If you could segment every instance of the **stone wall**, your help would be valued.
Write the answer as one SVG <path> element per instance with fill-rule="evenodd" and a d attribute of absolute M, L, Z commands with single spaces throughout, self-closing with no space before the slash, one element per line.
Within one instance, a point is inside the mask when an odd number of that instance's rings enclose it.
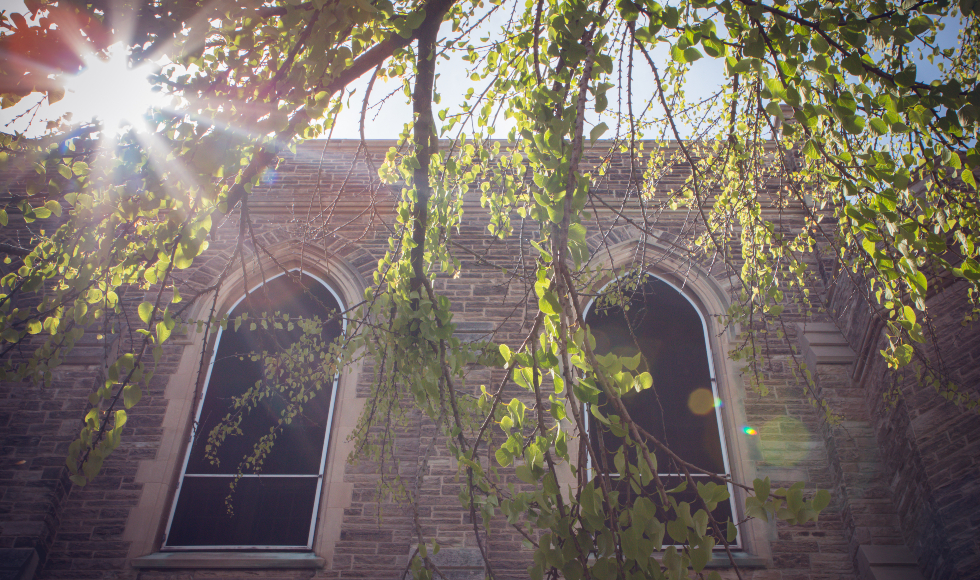
<path fill-rule="evenodd" d="M 840 276 L 830 296 L 830 304 L 849 342 L 860 356 L 851 379 L 862 388 L 881 459 L 888 476 L 888 491 L 901 523 L 902 539 L 915 555 L 927 579 L 980 578 L 980 438 L 980 417 L 945 400 L 931 387 L 921 384 L 913 372 L 896 373 L 887 369 L 883 359 L 875 355 L 888 344 L 885 326 L 860 299 L 861 294 L 848 277 Z M 930 360 L 941 360 L 949 378 L 974 397 L 980 395 L 980 362 L 976 349 L 980 341 L 980 324 L 966 322 L 964 317 L 968 312 L 965 284 L 955 283 L 931 290 L 927 307 L 934 332 L 929 332 L 928 343 L 922 347 Z"/>
<path fill-rule="evenodd" d="M 0 548 L 34 548 L 39 555 L 38 578 L 78 579 L 305 578 L 401 578 L 416 543 L 413 510 L 376 494 L 382 467 L 368 460 L 346 466 L 331 439 L 331 463 L 338 472 L 336 483 L 325 493 L 316 554 L 277 559 L 263 556 L 170 559 L 155 556 L 167 519 L 145 515 L 168 513 L 187 439 L 186 426 L 192 405 L 180 403 L 173 389 L 192 393 L 195 375 L 185 365 L 200 358 L 202 343 L 191 335 L 172 338 L 150 387 L 131 415 L 122 446 L 111 456 L 98 480 L 84 488 L 72 487 L 65 477 L 64 456 L 77 428 L 100 367 L 96 364 L 64 367 L 51 388 L 4 384 L 0 388 L 0 522 Z M 838 427 L 827 423 L 822 412 L 810 405 L 797 369 L 810 347 L 805 328 L 784 338 L 769 337 L 771 357 L 763 378 L 771 394 L 763 396 L 745 387 L 737 367 L 717 351 L 714 360 L 730 382 L 728 442 L 743 477 L 771 477 L 774 488 L 805 480 L 808 490 L 833 489 L 836 498 L 819 521 L 797 526 L 757 523 L 742 578 L 801 580 L 849 580 L 859 577 L 859 547 L 866 544 L 912 545 L 935 578 L 953 578 L 969 569 L 967 530 L 978 529 L 975 478 L 979 438 L 974 417 L 958 416 L 954 428 L 911 436 L 911 427 L 945 421 L 945 407 L 911 388 L 896 408 L 879 406 L 881 378 L 854 378 L 859 366 L 866 377 L 884 376 L 874 363 L 854 365 L 850 360 L 812 360 L 818 390 L 845 419 Z M 367 163 L 351 164 L 357 143 L 309 142 L 288 158 L 253 191 L 250 204 L 259 245 L 276 248 L 277 258 L 299 260 L 297 253 L 340 260 L 366 281 L 386 249 L 393 191 L 371 185 Z M 464 273 L 459 279 L 438 278 L 433 286 L 452 300 L 456 322 L 466 338 L 519 344 L 529 327 L 535 305 L 526 305 L 527 286 L 502 271 L 521 272 L 519 257 L 532 255 L 525 235 L 496 241 L 486 233 L 486 216 L 475 191 L 466 197 L 464 222 L 454 239 L 477 255 L 459 253 Z M 418 516 L 426 533 L 444 546 L 436 562 L 452 578 L 483 578 L 484 571 L 469 512 L 459 507 L 459 469 L 437 442 L 421 477 Z M 692 234 L 686 211 L 662 211 L 656 232 L 644 232 L 598 208 L 589 243 L 594 250 L 602 241 L 636 257 L 649 269 L 673 267 L 678 277 L 699 277 L 724 293 L 736 291 L 721 260 L 692 263 L 670 251 Z M 530 556 L 519 533 L 497 520 L 482 541 L 498 578 L 525 578 Z M 181 276 L 201 288 L 213 282 L 233 254 L 239 230 L 237 213 L 215 226 L 207 253 Z M 386 467 L 412 479 L 432 436 L 431 427 L 414 418 L 398 433 L 397 462 Z M 631 181 L 628 164 L 619 160 L 610 169 L 596 190 L 619 205 Z M 466 389 L 499 383 L 502 370 L 473 367 L 467 376 Z M 964 379 L 976 382 L 977 361 L 968 358 L 971 335 L 958 339 L 956 364 L 973 370 Z M 364 404 L 373 371 L 368 362 L 355 379 L 356 397 Z M 659 181 L 665 191 L 683 181 L 687 169 L 681 164 Z M 857 355 L 873 360 L 852 337 L 861 321 L 841 325 Z M 930 538 L 961 538 L 933 558 Z M 144 294 L 130 291 L 124 298 L 131 320 Z M 134 338 L 124 327 L 115 348 L 132 348 Z M 718 345 L 731 345 L 723 329 L 712 327 Z M 798 211 L 780 210 L 788 224 L 801 219 Z M 389 143 L 380 143 L 371 151 L 380 160 Z M 922 494 L 939 494 L 926 511 Z M 948 451 L 958 446 L 966 450 L 951 461 Z M 745 425 L 757 428 L 758 436 L 744 434 Z M 908 411 L 908 397 L 915 398 L 916 412 Z M 720 309 L 702 312 L 711 321 Z M 638 209 L 628 205 L 628 214 L 639 217 Z M 895 447 L 914 450 L 911 458 Z"/>

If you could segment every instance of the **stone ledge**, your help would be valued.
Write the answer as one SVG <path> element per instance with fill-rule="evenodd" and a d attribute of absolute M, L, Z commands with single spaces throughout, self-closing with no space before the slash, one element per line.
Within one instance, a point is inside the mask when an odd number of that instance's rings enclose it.
<path fill-rule="evenodd" d="M 799 342 L 808 365 L 812 369 L 818 364 L 852 364 L 856 358 L 854 351 L 850 348 L 841 332 L 831 323 L 797 323 L 799 334 Z"/>
<path fill-rule="evenodd" d="M 846 345 L 842 346 L 812 346 L 809 350 L 809 352 L 818 364 L 849 364 L 855 361 L 856 356 L 852 349 Z"/>
<path fill-rule="evenodd" d="M 711 558 L 706 565 L 706 569 L 729 569 L 733 568 L 732 559 L 739 569 L 759 569 L 768 568 L 768 562 L 766 559 L 754 556 L 744 552 L 737 552 L 733 551 L 731 560 L 724 551 L 717 551 L 712 554 Z M 658 560 L 662 557 L 662 553 L 654 555 Z"/>
<path fill-rule="evenodd" d="M 757 569 L 769 567 L 766 559 L 752 556 L 744 553 L 734 553 L 733 552 L 731 561 L 725 553 L 714 553 L 705 568 L 711 569 L 732 568 L 732 560 L 734 560 L 736 565 L 741 569 Z"/>
<path fill-rule="evenodd" d="M 865 579 L 872 580 L 923 580 L 915 556 L 903 545 L 898 546 L 892 545 L 863 545 L 858 547 L 858 561 L 859 567 Z"/>
<path fill-rule="evenodd" d="M 800 332 L 811 333 L 834 333 L 841 334 L 839 329 L 835 323 L 831 322 L 799 322 L 795 324 Z"/>
<path fill-rule="evenodd" d="M 839 331 L 831 332 L 814 332 L 808 331 L 801 334 L 801 342 L 807 347 L 830 346 L 840 346 L 849 347 L 844 336 Z"/>
<path fill-rule="evenodd" d="M 292 569 L 317 569 L 325 567 L 325 559 L 308 552 L 159 552 L 133 559 L 130 564 L 137 569 Z"/>
<path fill-rule="evenodd" d="M 453 578 L 457 576 L 464 577 L 475 574 L 482 579 L 484 572 L 482 556 L 478 548 L 466 548 L 448 549 L 444 548 L 437 554 L 431 557 L 434 563 L 446 574 L 454 573 Z M 766 559 L 755 557 L 744 552 L 733 552 L 732 558 L 740 569 L 756 569 L 765 568 L 769 565 Z M 727 569 L 733 567 L 730 558 L 723 552 L 712 553 L 712 559 L 707 563 L 706 568 L 711 569 Z"/>
<path fill-rule="evenodd" d="M 31 548 L 8 548 L 6 549 L 0 549 L 0 578 L 4 579 L 19 580 L 29 580 L 33 579 L 39 562 L 39 558 L 35 549 Z"/>

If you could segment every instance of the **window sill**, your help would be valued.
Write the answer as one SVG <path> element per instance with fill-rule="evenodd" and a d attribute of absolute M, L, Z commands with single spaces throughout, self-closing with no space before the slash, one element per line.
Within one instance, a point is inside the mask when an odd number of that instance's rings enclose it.
<path fill-rule="evenodd" d="M 767 567 L 767 560 L 744 553 L 733 552 L 731 561 L 726 553 L 714 553 L 706 566 L 707 569 L 723 569 L 732 568 L 732 559 L 740 569 L 758 569 Z"/>
<path fill-rule="evenodd" d="M 315 569 L 324 568 L 325 560 L 311 553 L 277 552 L 158 552 L 134 559 L 131 564 L 136 569 Z M 732 556 L 739 568 L 754 569 L 768 567 L 765 559 L 737 553 Z M 705 568 L 712 569 L 732 568 L 731 562 L 726 554 L 715 554 Z"/>
<path fill-rule="evenodd" d="M 307 569 L 324 568 L 325 560 L 310 552 L 158 552 L 133 559 L 130 564 L 137 569 Z"/>

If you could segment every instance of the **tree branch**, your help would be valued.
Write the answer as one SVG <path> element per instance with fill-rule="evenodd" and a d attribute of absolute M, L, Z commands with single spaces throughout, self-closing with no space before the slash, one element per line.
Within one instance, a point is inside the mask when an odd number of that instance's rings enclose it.
<path fill-rule="evenodd" d="M 440 14 L 438 18 L 428 19 L 418 29 L 418 45 L 416 67 L 416 83 L 412 97 L 413 111 L 415 121 L 414 130 L 417 166 L 414 171 L 413 179 L 416 195 L 412 214 L 413 222 L 413 238 L 414 246 L 409 254 L 413 272 L 411 290 L 419 296 L 426 276 L 424 265 L 425 241 L 428 224 L 428 203 L 431 193 L 429 170 L 431 156 L 438 152 L 438 142 L 436 138 L 434 119 L 432 112 L 433 88 L 435 76 L 435 52 L 440 24 L 442 19 Z M 413 306 L 417 308 L 418 298 L 413 301 Z"/>

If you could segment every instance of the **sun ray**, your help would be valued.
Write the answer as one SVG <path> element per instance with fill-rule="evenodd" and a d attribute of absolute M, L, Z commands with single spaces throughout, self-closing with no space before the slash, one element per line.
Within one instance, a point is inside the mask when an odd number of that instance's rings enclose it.
<path fill-rule="evenodd" d="M 176 179 L 166 179 L 160 180 L 168 194 L 172 197 L 190 202 L 189 196 L 196 190 L 201 190 L 200 185 L 194 175 L 179 158 L 168 159 L 169 148 L 160 136 L 152 132 L 142 132 L 135 135 L 141 145 L 149 154 L 149 158 L 152 169 L 161 175 L 172 174 Z"/>
<path fill-rule="evenodd" d="M 128 127 L 137 130 L 142 130 L 146 127 L 141 121 L 149 109 L 163 104 L 161 93 L 156 92 L 147 77 L 153 72 L 153 67 L 145 63 L 131 69 L 122 43 L 115 43 L 108 50 L 108 59 L 104 60 L 93 54 L 82 56 L 87 66 L 81 73 L 65 81 L 65 90 L 72 93 L 72 106 L 78 115 L 95 117 L 101 122 L 104 131 L 110 133 L 117 132 Z"/>

